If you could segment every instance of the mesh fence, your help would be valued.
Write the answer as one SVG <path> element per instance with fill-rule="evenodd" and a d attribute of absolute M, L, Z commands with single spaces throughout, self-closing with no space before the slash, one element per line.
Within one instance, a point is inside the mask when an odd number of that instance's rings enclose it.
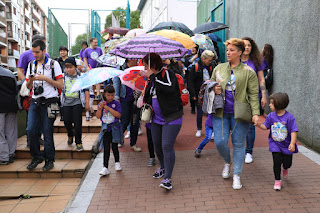
<path fill-rule="evenodd" d="M 49 36 L 48 45 L 48 51 L 51 58 L 55 58 L 59 56 L 59 46 L 64 46 L 68 47 L 68 37 L 67 35 L 51 11 L 52 10 L 49 10 L 48 15 L 48 32 Z"/>

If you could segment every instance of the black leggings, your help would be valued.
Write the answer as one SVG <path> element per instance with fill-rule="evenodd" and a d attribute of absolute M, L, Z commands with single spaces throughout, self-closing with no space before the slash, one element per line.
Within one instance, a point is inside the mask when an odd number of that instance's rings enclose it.
<path fill-rule="evenodd" d="M 148 145 L 148 149 L 150 157 L 151 158 L 155 158 L 154 147 L 154 146 L 152 138 L 151 129 L 146 128 L 147 135 Z"/>
<path fill-rule="evenodd" d="M 105 132 L 104 137 L 103 135 L 104 152 L 104 167 L 108 168 L 108 164 L 110 155 L 110 144 L 112 147 L 112 149 L 115 160 L 115 162 L 119 162 L 120 161 L 119 156 L 118 144 L 116 143 L 112 143 L 112 133 L 111 131 L 109 132 Z"/>
<path fill-rule="evenodd" d="M 275 180 L 281 180 L 281 165 L 283 165 L 283 167 L 285 170 L 290 168 L 292 165 L 292 155 L 288 155 L 278 152 L 272 152 L 273 160 L 274 164 L 273 168 L 274 172 Z"/>
<path fill-rule="evenodd" d="M 72 137 L 75 136 L 75 142 L 76 144 L 80 144 L 82 143 L 81 138 L 82 140 L 82 114 L 83 108 L 81 104 L 77 104 L 79 105 L 69 106 L 64 106 L 62 111 L 64 112 L 64 123 L 68 133 L 68 137 Z M 74 125 L 74 132 L 73 129 L 73 123 Z"/>

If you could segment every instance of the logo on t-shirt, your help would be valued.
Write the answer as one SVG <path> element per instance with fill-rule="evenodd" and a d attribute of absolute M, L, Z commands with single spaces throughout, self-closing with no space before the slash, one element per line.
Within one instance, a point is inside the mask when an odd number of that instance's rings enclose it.
<path fill-rule="evenodd" d="M 46 70 L 50 71 L 51 67 L 50 68 L 50 64 L 46 64 L 45 67 Z"/>
<path fill-rule="evenodd" d="M 271 136 L 273 140 L 279 142 L 283 141 L 287 138 L 288 132 L 287 128 L 286 127 L 286 123 L 284 122 L 275 122 L 271 127 Z"/>
<path fill-rule="evenodd" d="M 70 93 L 70 91 L 72 87 L 76 80 L 77 79 L 72 79 L 66 78 L 65 85 L 65 87 L 66 91 L 65 96 L 69 98 L 78 98 L 78 92 L 74 92 Z"/>
<path fill-rule="evenodd" d="M 98 53 L 94 51 L 90 53 L 90 57 L 95 60 L 96 59 L 99 57 Z"/>
<path fill-rule="evenodd" d="M 103 112 L 102 121 L 106 124 L 111 124 L 115 119 L 115 118 L 109 111 L 103 110 Z"/>

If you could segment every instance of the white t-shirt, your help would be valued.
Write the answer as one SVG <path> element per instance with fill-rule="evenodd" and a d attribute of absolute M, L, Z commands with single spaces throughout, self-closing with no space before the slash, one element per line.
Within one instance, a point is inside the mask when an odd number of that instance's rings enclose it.
<path fill-rule="evenodd" d="M 57 89 L 47 82 L 45 81 L 33 81 L 33 89 L 37 86 L 43 86 L 43 93 L 39 95 L 34 95 L 34 93 L 33 92 L 32 98 L 36 99 L 41 97 L 48 98 L 58 97 L 59 96 L 58 91 Z M 52 74 L 51 65 L 50 67 L 51 60 L 50 58 L 46 58 L 45 65 L 41 64 L 37 64 L 37 69 L 35 72 L 35 61 L 31 62 L 32 64 L 31 73 L 35 75 L 36 76 L 40 74 L 41 74 L 51 79 L 52 79 Z M 64 78 L 63 77 L 61 67 L 57 61 L 55 61 L 54 64 L 54 70 L 56 79 Z M 30 62 L 26 73 L 26 81 L 30 80 L 29 79 L 30 71 Z"/>

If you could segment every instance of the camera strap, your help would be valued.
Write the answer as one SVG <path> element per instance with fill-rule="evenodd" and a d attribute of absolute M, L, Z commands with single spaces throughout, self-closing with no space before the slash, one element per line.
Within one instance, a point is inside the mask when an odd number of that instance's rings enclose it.
<path fill-rule="evenodd" d="M 45 69 L 45 64 L 47 63 L 48 59 L 45 55 L 45 61 L 43 65 L 42 63 L 42 75 L 44 75 Z M 34 69 L 33 75 L 36 75 L 37 71 L 38 61 L 34 60 L 33 64 L 34 63 L 35 64 Z M 41 81 L 41 85 L 43 88 L 44 83 L 45 82 Z"/>

